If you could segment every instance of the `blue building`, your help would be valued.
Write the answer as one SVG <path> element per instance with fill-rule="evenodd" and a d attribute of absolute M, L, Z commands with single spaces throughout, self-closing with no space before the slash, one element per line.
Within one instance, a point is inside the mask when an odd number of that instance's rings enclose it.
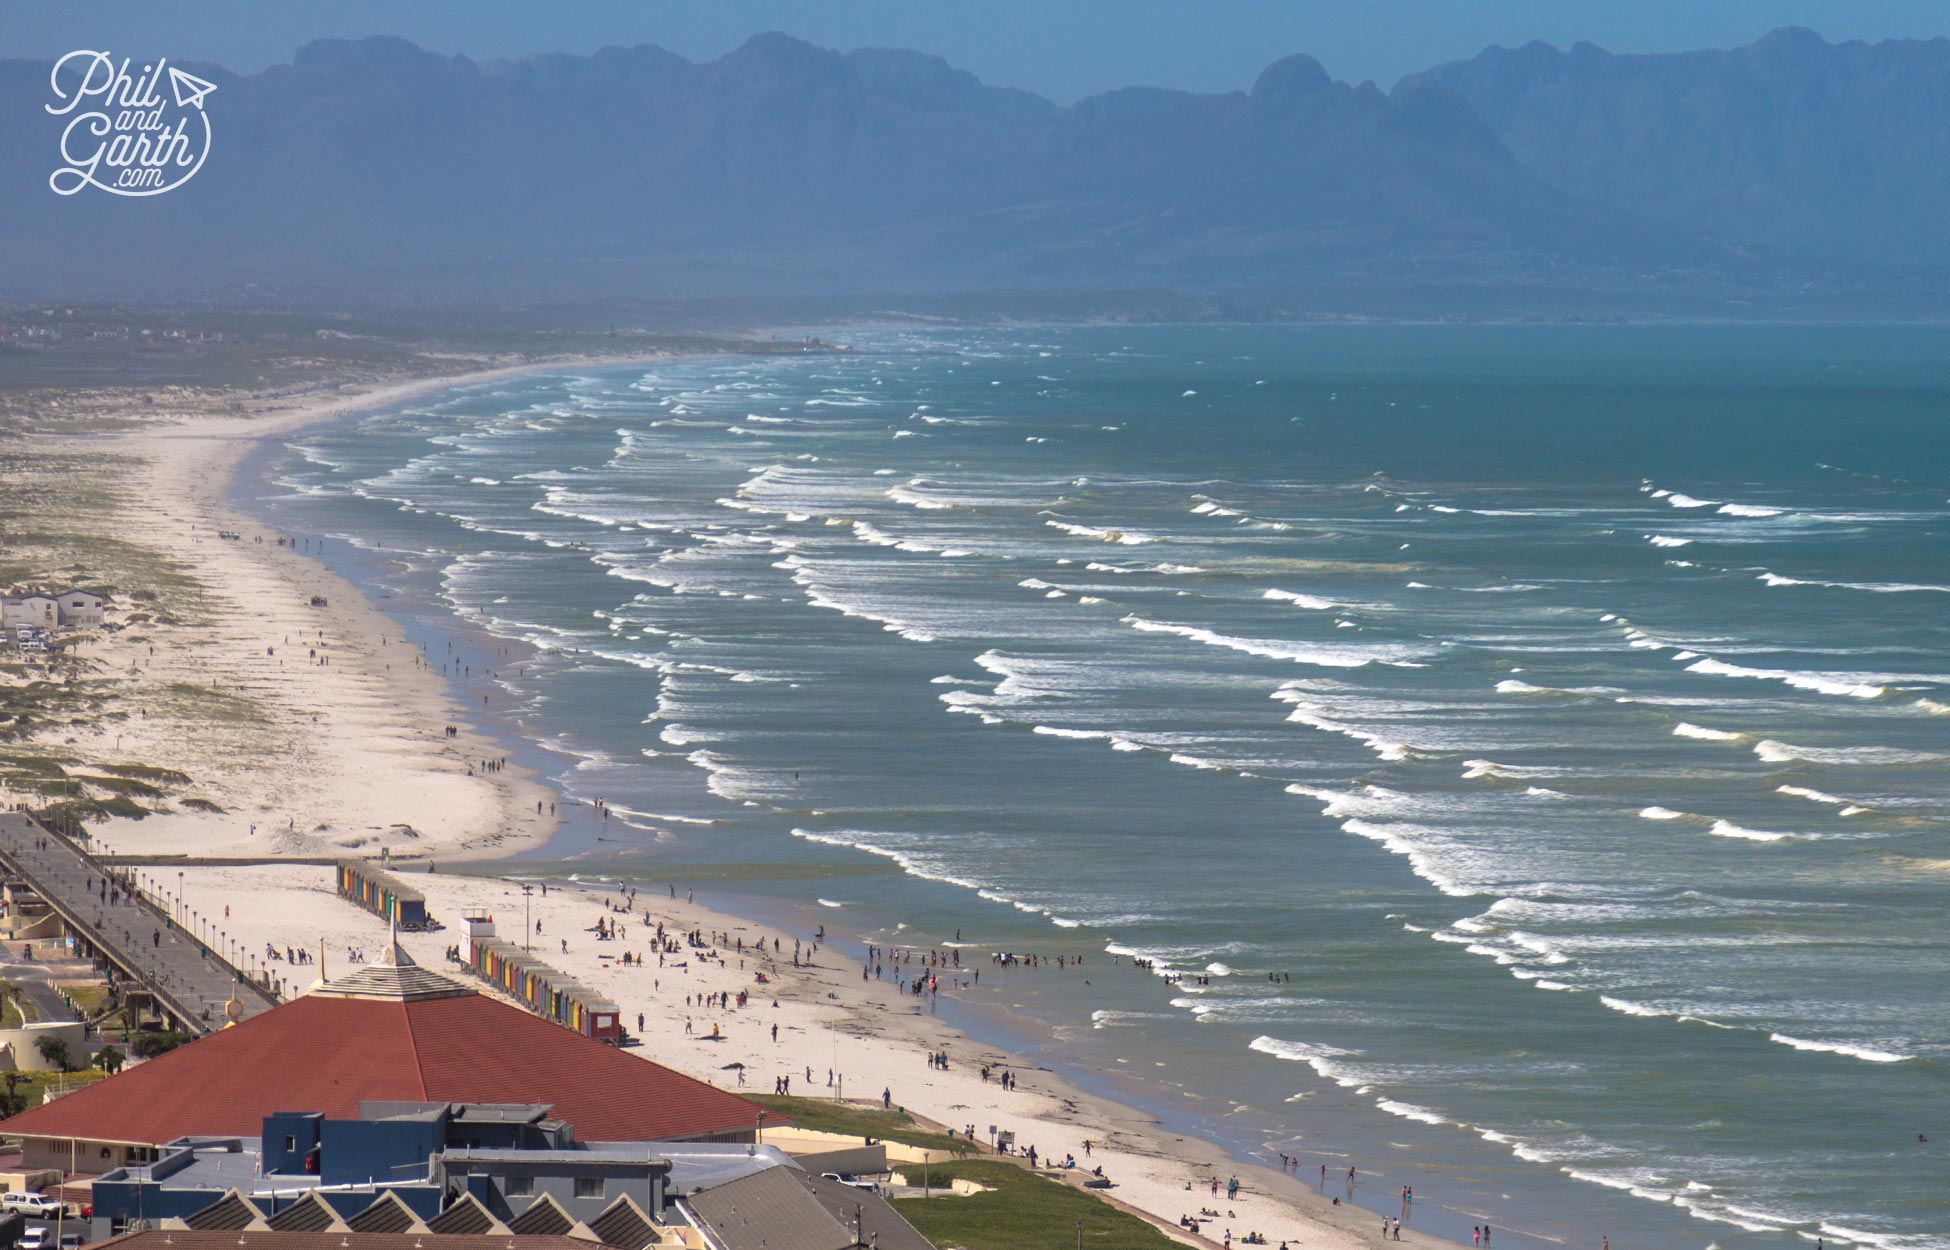
<path fill-rule="evenodd" d="M 547 1105 L 364 1102 L 357 1120 L 332 1119 L 319 1112 L 278 1112 L 264 1118 L 258 1138 L 185 1138 L 164 1147 L 155 1162 L 118 1168 L 93 1184 L 93 1233 L 97 1239 L 136 1229 L 168 1227 L 330 1231 L 556 1234 L 620 1245 L 644 1229 L 648 1245 L 662 1227 L 686 1221 L 675 1200 L 767 1169 L 798 1166 L 777 1149 L 737 1143 L 641 1142 L 578 1143 L 571 1124 L 552 1118 Z"/>

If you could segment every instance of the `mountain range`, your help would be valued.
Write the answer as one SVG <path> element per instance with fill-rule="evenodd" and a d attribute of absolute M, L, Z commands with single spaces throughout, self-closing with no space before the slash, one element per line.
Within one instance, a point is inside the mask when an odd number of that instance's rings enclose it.
<path fill-rule="evenodd" d="M 39 107 L 50 95 L 48 62 L 0 60 L 0 293 L 221 288 L 242 283 L 642 297 L 970 290 L 1140 288 L 1273 293 L 1305 287 L 1596 288 L 1708 292 L 1939 286 L 1950 134 L 1950 42 L 1829 45 L 1807 31 L 1783 30 L 1739 51 L 1618 57 L 1590 47 L 1498 49 L 1379 88 L 1338 82 L 1304 54 L 1274 61 L 1248 89 L 1218 95 L 1132 87 L 1061 106 L 1029 93 L 986 85 L 935 56 L 900 50 L 827 51 L 781 34 L 760 34 L 718 60 L 696 64 L 653 45 L 478 63 L 387 37 L 310 43 L 287 64 L 242 77 L 210 64 L 183 67 L 210 82 L 211 158 L 187 185 L 146 200 L 48 191 L 61 121 Z"/>

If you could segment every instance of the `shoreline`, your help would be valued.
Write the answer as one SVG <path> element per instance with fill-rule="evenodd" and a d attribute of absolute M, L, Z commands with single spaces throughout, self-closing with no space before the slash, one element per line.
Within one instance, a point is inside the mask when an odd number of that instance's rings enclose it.
<path fill-rule="evenodd" d="M 1338 1250 L 1374 1239 L 1380 1214 L 1350 1202 L 1338 1206 L 1295 1177 L 1240 1157 L 1216 1142 L 1168 1128 L 1148 1113 L 1080 1088 L 1040 1065 L 1027 1064 L 930 1014 L 917 1018 L 878 981 L 858 989 L 837 952 L 833 966 L 776 977 L 785 1027 L 815 1037 L 830 1035 L 832 1062 L 855 1070 L 929 1073 L 896 1100 L 936 1122 L 1012 1125 L 1023 1144 L 1036 1144 L 1047 1158 L 1067 1151 L 1102 1164 L 1123 1192 L 1109 1195 L 1121 1205 L 1133 1205 L 1182 1238 L 1174 1219 L 1210 1206 L 1239 1212 L 1238 1220 L 1206 1220 L 1204 1237 L 1190 1244 L 1216 1244 L 1228 1225 L 1235 1239 L 1254 1229 L 1276 1244 L 1285 1239 Z M 125 438 L 165 441 L 178 453 L 198 441 L 226 448 L 180 501 L 266 529 L 237 499 L 245 464 L 300 430 L 373 412 L 424 396 L 524 375 L 584 367 L 620 367 L 667 357 L 542 362 L 383 386 L 317 403 L 315 396 L 272 421 L 145 430 Z M 238 911 L 231 929 L 250 946 L 313 946 L 320 937 L 341 950 L 376 947 L 385 937 L 380 922 L 303 879 L 322 870 L 294 866 L 262 869 L 193 869 L 186 885 L 192 899 L 215 883 Z M 414 935 L 404 942 L 420 962 L 442 969 L 460 910 L 511 896 L 493 872 L 520 872 L 519 856 L 543 851 L 568 818 L 526 822 L 521 837 L 470 837 L 464 827 L 446 838 L 387 848 L 463 868 L 464 875 L 435 873 L 415 879 L 450 926 L 442 935 Z M 439 708 L 452 713 L 462 735 L 454 742 L 477 758 L 505 754 L 517 732 L 510 724 L 479 725 L 463 708 L 458 677 L 440 676 L 430 668 L 415 668 L 413 698 L 392 698 L 391 720 Z M 550 960 L 617 999 L 628 1019 L 658 1011 L 672 1019 L 684 1009 L 628 986 L 630 974 L 574 949 Z M 331 586 L 333 617 L 355 613 L 384 622 L 397 636 L 402 624 L 318 558 L 303 558 L 310 581 Z M 476 805 L 468 820 L 516 819 L 547 786 L 527 768 L 494 773 L 499 795 L 486 811 Z M 748 918 L 661 898 L 651 905 L 708 930 L 732 933 L 757 928 Z M 995 1100 L 1000 1088 L 979 1080 L 959 1061 L 971 1055 L 1024 1072 L 1023 1089 L 1009 1105 Z M 209 853 L 241 845 L 211 837 L 208 818 L 194 819 L 204 836 L 182 829 L 167 849 Z M 723 1075 L 658 1040 L 645 1049 L 657 1059 L 708 1078 Z M 1248 1187 L 1230 1204 L 1203 1192 L 1205 1178 L 1239 1174 Z M 946 1048 L 959 1062 L 947 1073 L 932 1073 L 914 1052 Z M 152 816 L 143 830 L 111 829 L 115 843 L 138 837 L 146 849 L 161 849 Z M 551 906 L 564 909 L 589 890 L 553 890 Z M 1455 1245 L 1404 1226 L 1403 1242 Z M 588 927 L 544 918 L 547 937 Z M 795 993 L 837 995 L 839 1006 L 796 1000 Z M 795 1075 L 823 1068 L 815 1057 L 796 1055 Z M 266 899 L 282 901 L 256 920 L 250 916 Z M 707 984 L 706 989 L 750 988 L 739 980 Z M 1083 1152 L 1085 1140 L 1120 1144 Z M 319 934 L 291 932 L 314 923 Z M 762 1046 L 746 1062 L 764 1061 Z"/>

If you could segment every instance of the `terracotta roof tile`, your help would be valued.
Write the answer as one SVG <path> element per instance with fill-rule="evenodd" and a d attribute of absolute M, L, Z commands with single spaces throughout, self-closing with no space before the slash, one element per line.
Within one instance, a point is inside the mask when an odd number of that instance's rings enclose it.
<path fill-rule="evenodd" d="M 358 1118 L 360 1101 L 550 1103 L 555 1117 L 573 1123 L 578 1141 L 627 1141 L 695 1138 L 752 1128 L 759 1108 L 735 1095 L 479 994 L 404 1002 L 318 996 L 303 997 L 1 1122 L 1 1134 L 161 1145 L 186 1135 L 258 1136 L 263 1117 L 277 1111 L 314 1110 L 339 1119 Z"/>

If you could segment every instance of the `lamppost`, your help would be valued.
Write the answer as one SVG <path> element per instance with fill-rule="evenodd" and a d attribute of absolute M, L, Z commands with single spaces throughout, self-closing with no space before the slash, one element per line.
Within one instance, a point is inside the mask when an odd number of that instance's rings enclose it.
<path fill-rule="evenodd" d="M 177 893 L 178 903 L 178 923 L 181 924 L 182 912 L 186 905 L 183 898 L 184 882 L 184 870 L 178 870 L 178 889 Z"/>
<path fill-rule="evenodd" d="M 530 899 L 533 889 L 532 883 L 523 883 L 521 887 L 524 899 L 524 940 L 523 947 L 524 951 L 530 950 L 530 937 L 532 930 L 530 919 Z"/>

